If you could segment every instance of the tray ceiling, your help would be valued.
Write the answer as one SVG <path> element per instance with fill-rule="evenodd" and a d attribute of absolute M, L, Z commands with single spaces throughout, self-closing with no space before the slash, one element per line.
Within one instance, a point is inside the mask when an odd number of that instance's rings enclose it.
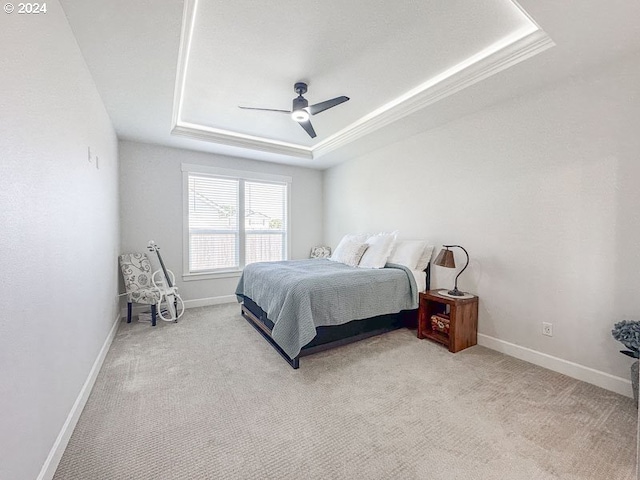
<path fill-rule="evenodd" d="M 172 133 L 231 146 L 302 158 L 317 158 L 540 52 L 554 44 L 518 4 L 509 0 L 489 0 L 474 2 L 459 0 L 401 1 L 397 2 L 354 0 L 349 1 L 327 0 L 322 2 L 282 0 L 276 2 L 185 0 L 173 111 Z M 282 113 L 240 110 L 239 104 L 288 110 L 294 97 L 293 84 L 299 80 L 308 83 L 309 89 L 305 96 L 311 104 L 342 95 L 350 96 L 350 101 L 315 116 L 311 119 L 318 136 L 313 140 L 287 115 Z"/>
<path fill-rule="evenodd" d="M 128 0 L 59 0 L 48 7 L 63 8 L 119 138 L 177 148 L 323 169 L 497 104 L 548 87 L 571 76 L 573 82 L 598 72 L 618 59 L 635 62 L 640 51 L 640 3 L 621 0 L 588 3 L 581 0 L 518 0 L 527 13 L 511 0 L 476 2 L 438 0 L 386 2 L 348 0 L 341 4 L 315 1 L 230 2 L 162 0 L 132 2 Z M 312 142 L 302 129 L 285 116 L 278 118 L 265 113 L 238 111 L 242 103 L 287 108 L 294 96 L 293 83 L 304 79 L 310 84 L 306 97 L 312 104 L 338 95 L 351 96 L 351 100 L 312 118 L 318 135 Z M 184 118 L 177 113 L 184 79 Z M 192 38 L 194 56 L 187 54 L 187 39 Z M 551 37 L 556 47 L 535 55 L 552 44 Z"/>

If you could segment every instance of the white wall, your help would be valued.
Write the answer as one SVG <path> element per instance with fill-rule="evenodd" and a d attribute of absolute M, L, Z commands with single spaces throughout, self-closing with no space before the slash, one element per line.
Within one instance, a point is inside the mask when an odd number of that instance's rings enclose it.
<path fill-rule="evenodd" d="M 624 319 L 640 319 L 640 187 L 640 57 L 623 59 L 593 74 L 575 78 L 450 123 L 325 171 L 325 240 L 334 247 L 344 233 L 399 229 L 404 238 L 426 238 L 435 244 L 452 243 L 467 247 L 471 257 L 470 268 L 460 277 L 459 286 L 480 296 L 479 332 L 628 380 L 631 360 L 617 352 L 622 347 L 609 334 L 614 322 Z M 435 266 L 432 287 L 452 287 L 451 270 Z M 541 336 L 541 321 L 553 322 L 553 338 Z M 456 251 L 456 262 L 463 262 L 462 252 Z"/>
<path fill-rule="evenodd" d="M 161 253 L 166 266 L 175 274 L 179 291 L 183 299 L 189 301 L 234 295 L 238 277 L 209 280 L 182 281 L 183 216 L 181 163 L 198 164 L 255 172 L 292 176 L 291 194 L 291 259 L 307 258 L 311 247 L 322 243 L 322 172 L 315 170 L 197 152 L 126 141 L 121 141 L 120 146 L 120 180 L 122 239 L 122 252 L 145 251 L 149 240 L 153 239 L 161 249 Z M 150 255 L 150 259 L 157 268 L 156 255 Z"/>
<path fill-rule="evenodd" d="M 119 240 L 117 174 L 117 138 L 58 1 L 47 1 L 48 14 L 39 16 L 1 13 L 0 42 L 3 50 L 0 56 L 0 177 L 2 181 L 0 192 L 0 354 L 0 479 L 34 480 L 42 467 L 117 317 L 117 255 Z M 99 168 L 88 162 L 88 145 L 99 156 Z"/>

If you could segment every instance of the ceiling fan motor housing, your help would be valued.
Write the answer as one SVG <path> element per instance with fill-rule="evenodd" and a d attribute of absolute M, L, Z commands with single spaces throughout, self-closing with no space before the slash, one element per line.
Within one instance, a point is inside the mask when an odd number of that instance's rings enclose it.
<path fill-rule="evenodd" d="M 298 97 L 293 99 L 292 106 L 292 112 L 298 111 L 303 109 L 307 107 L 308 105 L 308 101 L 304 98 L 301 96 Z"/>

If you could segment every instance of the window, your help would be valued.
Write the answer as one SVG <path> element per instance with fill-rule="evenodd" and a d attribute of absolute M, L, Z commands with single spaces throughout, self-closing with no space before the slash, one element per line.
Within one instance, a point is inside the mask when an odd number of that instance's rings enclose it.
<path fill-rule="evenodd" d="M 183 165 L 185 193 L 185 276 L 239 271 L 248 263 L 284 260 L 288 258 L 288 193 L 291 178 L 190 165 Z"/>

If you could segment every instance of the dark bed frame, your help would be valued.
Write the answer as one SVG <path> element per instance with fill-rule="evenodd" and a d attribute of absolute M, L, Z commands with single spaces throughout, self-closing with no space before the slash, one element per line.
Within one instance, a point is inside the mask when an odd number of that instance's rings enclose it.
<path fill-rule="evenodd" d="M 294 369 L 299 369 L 299 358 L 315 353 L 351 343 L 404 327 L 413 328 L 417 325 L 417 309 L 411 310 L 406 310 L 393 314 L 382 315 L 360 320 L 354 320 L 341 325 L 317 327 L 314 339 L 302 348 L 299 354 L 294 359 L 290 358 L 272 338 L 271 333 L 274 324 L 267 316 L 266 312 L 249 297 L 242 296 L 243 300 L 241 311 L 242 315 Z M 426 277 L 426 290 L 430 289 L 430 265 L 425 269 Z"/>

